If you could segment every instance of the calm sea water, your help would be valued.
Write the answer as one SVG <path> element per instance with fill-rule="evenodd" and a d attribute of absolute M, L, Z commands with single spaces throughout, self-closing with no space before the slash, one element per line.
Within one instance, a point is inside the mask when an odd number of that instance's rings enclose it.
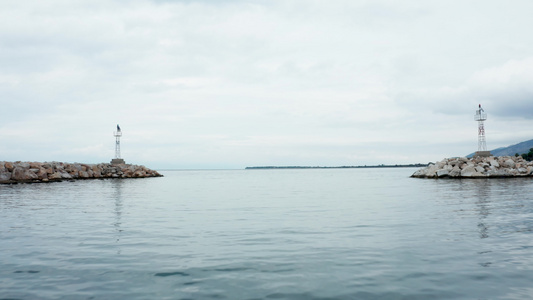
<path fill-rule="evenodd" d="M 0 299 L 533 299 L 533 181 L 528 179 L 454 180 L 429 180 L 408 178 L 416 169 L 393 169 L 354 169 L 183 171 L 163 171 L 164 178 L 119 180 L 103 180 L 0 186 Z"/>

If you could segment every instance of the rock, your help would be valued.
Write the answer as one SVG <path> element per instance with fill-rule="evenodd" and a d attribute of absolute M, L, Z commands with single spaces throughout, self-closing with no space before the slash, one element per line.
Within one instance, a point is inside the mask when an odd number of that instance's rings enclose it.
<path fill-rule="evenodd" d="M 472 166 L 466 166 L 461 172 L 461 176 L 464 177 L 472 177 L 476 171 L 474 167 Z"/>
<path fill-rule="evenodd" d="M 19 167 L 25 169 L 29 169 L 30 167 L 30 163 L 28 162 L 16 162 L 18 168 Z"/>
<path fill-rule="evenodd" d="M 3 170 L 0 170 L 0 182 L 6 182 L 10 180 L 12 175 L 12 173 L 8 171 L 8 170 L 4 168 Z"/>
<path fill-rule="evenodd" d="M 42 165 L 41 163 L 35 162 L 30 162 L 29 164 L 29 168 L 34 169 L 40 169 Z"/>
<path fill-rule="evenodd" d="M 430 164 L 427 171 L 426 170 L 426 175 L 428 178 L 432 178 L 436 176 L 436 172 L 438 168 L 436 165 Z"/>
<path fill-rule="evenodd" d="M 413 173 L 414 174 L 410 176 L 413 177 L 421 178 L 426 176 L 426 169 L 424 168 L 419 170 L 418 170 Z M 134 174 L 133 172 L 133 177 L 139 177 L 136 171 Z"/>
<path fill-rule="evenodd" d="M 440 178 L 449 176 L 450 171 L 447 169 L 439 169 L 441 170 L 437 170 L 436 173 L 437 177 L 439 177 Z"/>
<path fill-rule="evenodd" d="M 64 172 L 60 172 L 61 178 L 64 179 L 72 179 L 72 175 L 70 173 Z"/>
<path fill-rule="evenodd" d="M 40 168 L 36 174 L 37 174 L 38 178 L 39 179 L 41 180 L 49 178 L 48 177 L 48 170 L 50 169 Z"/>
<path fill-rule="evenodd" d="M 458 166 L 454 167 L 449 173 L 449 176 L 452 177 L 460 177 L 461 175 L 461 171 L 459 167 Z"/>
<path fill-rule="evenodd" d="M 55 173 L 49 175 L 48 178 L 48 179 L 53 180 L 58 180 L 62 179 L 61 173 L 57 172 L 53 172 Z"/>
<path fill-rule="evenodd" d="M 480 166 L 476 166 L 475 169 L 478 173 L 483 173 L 485 171 L 484 167 Z"/>
<path fill-rule="evenodd" d="M 510 159 L 505 160 L 503 165 L 508 168 L 513 168 L 515 167 L 515 163 L 512 159 L 508 158 Z"/>
<path fill-rule="evenodd" d="M 436 164 L 437 168 L 441 169 L 442 168 L 446 165 L 446 160 L 443 160 L 441 161 Z"/>
<path fill-rule="evenodd" d="M 14 168 L 13 164 L 10 162 L 5 162 L 4 165 L 5 169 L 6 169 L 10 172 L 12 172 Z"/>
<path fill-rule="evenodd" d="M 31 180 L 39 178 L 38 177 L 35 173 L 30 170 L 30 169 L 18 166 L 16 167 L 15 167 L 12 173 L 11 178 L 12 180 L 21 181 L 27 181 Z M 26 165 L 29 167 L 29 164 Z"/>

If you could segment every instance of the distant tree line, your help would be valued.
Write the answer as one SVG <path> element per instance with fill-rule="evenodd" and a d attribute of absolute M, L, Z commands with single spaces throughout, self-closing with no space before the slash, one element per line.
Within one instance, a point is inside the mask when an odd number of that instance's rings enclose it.
<path fill-rule="evenodd" d="M 360 166 L 259 166 L 247 167 L 244 169 L 329 169 L 352 168 L 383 168 L 418 167 L 425 167 L 430 164 L 424 164 L 418 163 L 416 164 L 403 164 L 387 165 L 383 164 L 366 166 L 368 165 Z"/>
<path fill-rule="evenodd" d="M 529 161 L 533 161 L 533 148 L 530 148 L 530 151 L 527 153 L 520 154 L 516 153 L 515 155 L 516 157 L 521 156 L 526 160 Z"/>

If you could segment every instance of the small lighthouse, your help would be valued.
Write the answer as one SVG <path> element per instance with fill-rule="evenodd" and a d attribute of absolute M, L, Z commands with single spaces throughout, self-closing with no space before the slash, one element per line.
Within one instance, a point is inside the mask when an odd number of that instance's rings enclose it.
<path fill-rule="evenodd" d="M 485 131 L 484 126 L 484 122 L 487 118 L 487 114 L 486 113 L 481 106 L 479 103 L 479 107 L 476 111 L 474 120 L 478 122 L 478 150 L 479 151 L 475 152 L 474 157 L 486 157 L 491 156 L 491 155 L 490 151 L 487 151 L 486 142 Z"/>
<path fill-rule="evenodd" d="M 120 138 L 122 135 L 122 133 L 119 125 L 117 123 L 117 129 L 114 133 L 115 139 L 116 137 L 115 152 L 115 158 L 111 160 L 111 164 L 125 164 L 125 161 L 121 158 L 120 149 Z"/>

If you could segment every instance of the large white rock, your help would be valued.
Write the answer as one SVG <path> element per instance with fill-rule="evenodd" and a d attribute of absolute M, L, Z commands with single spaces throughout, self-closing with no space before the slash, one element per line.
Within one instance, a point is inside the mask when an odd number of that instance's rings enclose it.
<path fill-rule="evenodd" d="M 497 160 L 492 159 L 490 160 L 489 161 L 490 165 L 496 168 L 499 168 L 500 166 L 500 165 Z"/>
<path fill-rule="evenodd" d="M 456 166 L 449 172 L 449 176 L 452 177 L 460 177 L 461 175 L 461 169 L 457 166 Z"/>
<path fill-rule="evenodd" d="M 418 170 L 411 176 L 416 177 L 424 177 L 426 174 L 427 168 L 423 168 Z"/>
<path fill-rule="evenodd" d="M 436 176 L 436 171 L 437 173 L 438 167 L 435 165 L 430 165 L 426 173 L 426 176 L 430 178 L 432 178 Z"/>
<path fill-rule="evenodd" d="M 436 173 L 437 177 L 443 177 L 448 176 L 450 171 L 447 169 L 438 169 Z"/>
<path fill-rule="evenodd" d="M 506 160 L 505 159 L 504 166 L 510 168 L 514 168 L 515 166 L 515 162 L 511 159 L 510 158 Z"/>
<path fill-rule="evenodd" d="M 476 171 L 474 167 L 469 165 L 462 169 L 461 174 L 462 177 L 472 177 Z"/>

